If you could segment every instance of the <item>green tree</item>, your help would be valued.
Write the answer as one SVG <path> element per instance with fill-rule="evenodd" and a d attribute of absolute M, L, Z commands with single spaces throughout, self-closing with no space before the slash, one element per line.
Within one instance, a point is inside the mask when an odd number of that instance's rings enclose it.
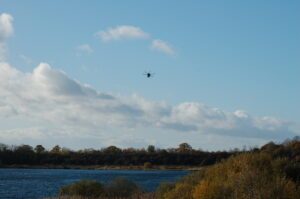
<path fill-rule="evenodd" d="M 39 154 L 45 152 L 45 148 L 41 145 L 36 145 L 36 147 L 34 149 L 35 152 Z"/>
<path fill-rule="evenodd" d="M 67 155 L 71 153 L 71 149 L 64 147 L 61 148 L 61 153 Z"/>
<path fill-rule="evenodd" d="M 27 164 L 29 162 L 33 162 L 35 158 L 35 155 L 32 147 L 28 145 L 23 145 L 16 147 L 15 152 L 15 161 L 20 164 Z"/>
<path fill-rule="evenodd" d="M 119 153 L 123 151 L 119 148 L 115 146 L 110 146 L 106 148 L 105 147 L 104 152 L 109 153 L 114 153 L 112 154 L 116 153 Z"/>
<path fill-rule="evenodd" d="M 3 151 L 7 149 L 7 146 L 4 144 L 0 143 L 0 151 Z"/>
<path fill-rule="evenodd" d="M 155 153 L 155 146 L 153 145 L 149 145 L 147 148 L 147 152 L 150 153 Z"/>
<path fill-rule="evenodd" d="M 20 145 L 22 146 L 18 146 L 16 149 L 16 152 L 29 154 L 30 152 L 30 154 L 33 153 L 33 148 L 29 145 Z"/>
<path fill-rule="evenodd" d="M 177 148 L 178 152 L 189 152 L 193 150 L 191 146 L 192 145 L 190 145 L 187 143 L 181 143 L 178 148 L 178 150 Z"/>
<path fill-rule="evenodd" d="M 50 152 L 53 153 L 60 153 L 61 151 L 61 147 L 58 145 L 57 145 L 53 147 Z"/>

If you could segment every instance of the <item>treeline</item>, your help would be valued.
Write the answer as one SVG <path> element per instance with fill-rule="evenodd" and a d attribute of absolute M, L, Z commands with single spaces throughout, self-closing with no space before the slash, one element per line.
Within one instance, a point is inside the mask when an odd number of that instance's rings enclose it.
<path fill-rule="evenodd" d="M 229 152 L 222 151 L 214 152 L 209 152 L 193 149 L 188 143 L 182 143 L 177 148 L 163 149 L 159 149 L 152 145 L 150 145 L 146 148 L 139 149 L 131 148 L 122 149 L 115 146 L 110 146 L 99 150 L 89 149 L 80 150 L 76 151 L 61 147 L 57 145 L 50 150 L 46 150 L 41 144 L 34 147 L 28 145 L 12 146 L 8 146 L 4 144 L 0 144 L 0 165 L 3 167 L 8 166 L 29 165 L 27 166 L 52 165 L 67 165 L 90 166 L 94 165 L 101 166 L 144 166 L 149 168 L 153 165 L 160 166 L 158 165 L 173 166 L 204 166 L 213 164 L 227 158 L 233 154 L 240 152 L 237 149 Z"/>

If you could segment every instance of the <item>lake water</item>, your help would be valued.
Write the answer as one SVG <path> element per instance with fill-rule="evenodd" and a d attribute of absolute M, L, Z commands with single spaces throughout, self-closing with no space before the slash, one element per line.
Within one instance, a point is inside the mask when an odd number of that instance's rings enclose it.
<path fill-rule="evenodd" d="M 133 181 L 146 190 L 151 191 L 155 190 L 161 182 L 173 182 L 179 179 L 188 173 L 188 171 L 148 171 L 126 170 L 75 170 L 71 169 L 66 170 L 62 169 L 0 169 L 0 198 L 11 199 L 20 198 L 29 199 L 38 199 L 57 195 L 59 188 L 64 185 L 72 183 L 81 179 L 93 179 L 101 182 L 106 183 L 117 177 L 124 177 Z"/>

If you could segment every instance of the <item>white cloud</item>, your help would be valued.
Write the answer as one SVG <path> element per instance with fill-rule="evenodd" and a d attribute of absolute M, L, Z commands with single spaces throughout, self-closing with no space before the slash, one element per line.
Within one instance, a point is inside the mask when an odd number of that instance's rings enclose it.
<path fill-rule="evenodd" d="M 110 28 L 104 31 L 100 31 L 95 35 L 98 36 L 103 41 L 107 42 L 108 41 L 118 40 L 125 39 L 145 39 L 149 38 L 149 34 L 145 32 L 140 28 L 135 26 L 125 25 L 121 25 L 123 26 L 118 26 Z"/>
<path fill-rule="evenodd" d="M 140 28 L 135 26 L 123 25 L 120 26 L 112 27 L 104 31 L 100 31 L 96 33 L 96 36 L 100 38 L 103 42 L 116 41 L 116 40 L 129 39 L 150 39 L 150 34 L 144 31 Z M 170 55 L 174 55 L 175 51 L 171 45 L 163 40 L 155 39 L 156 40 L 152 40 L 150 48 L 157 51 Z"/>
<path fill-rule="evenodd" d="M 88 44 L 84 44 L 77 46 L 77 48 L 76 49 L 81 52 L 88 53 L 89 53 L 89 54 L 93 52 L 93 51 L 92 47 Z"/>
<path fill-rule="evenodd" d="M 156 39 L 152 41 L 151 47 L 153 50 L 157 50 L 158 51 L 169 55 L 173 55 L 175 52 L 173 48 L 166 42 L 161 40 Z"/>
<path fill-rule="evenodd" d="M 246 143 L 262 143 L 262 139 L 280 139 L 296 135 L 290 129 L 290 123 L 271 117 L 255 117 L 242 110 L 230 112 L 207 106 L 197 102 L 185 102 L 172 106 L 164 102 L 151 101 L 137 95 L 127 96 L 122 96 L 100 92 L 88 85 L 73 79 L 62 71 L 54 69 L 47 63 L 41 63 L 30 73 L 25 73 L 16 69 L 8 63 L 3 61 L 6 40 L 13 34 L 12 17 L 8 14 L 0 14 L 0 140 L 11 144 L 22 143 L 35 144 L 40 143 L 49 145 L 75 143 L 67 147 L 82 147 L 101 146 L 115 144 L 122 146 L 140 146 L 153 143 L 163 146 L 174 145 L 179 142 L 190 142 L 195 145 L 206 144 L 209 148 L 212 142 L 216 143 L 215 138 L 219 144 L 225 140 L 232 145 L 233 139 Z M 135 26 L 121 26 L 99 33 L 100 37 L 105 41 L 115 40 L 127 38 L 149 38 L 148 34 Z M 155 39 L 156 43 L 153 48 L 172 55 L 175 51 L 164 42 Z M 82 45 L 79 50 L 90 51 L 89 46 Z"/>
<path fill-rule="evenodd" d="M 13 21 L 13 17 L 10 15 L 6 13 L 2 13 L 0 16 L 0 61 L 1 61 L 5 60 L 6 48 L 5 43 L 8 38 L 12 35 L 14 30 L 13 27 L 12 23 Z"/>
<path fill-rule="evenodd" d="M 194 102 L 185 102 L 187 103 L 182 103 L 172 108 L 171 114 L 167 116 L 162 118 L 158 124 L 160 127 L 169 128 L 180 131 L 191 131 L 206 132 L 212 134 L 218 134 L 230 136 L 241 137 L 264 138 L 283 138 L 287 136 L 292 136 L 293 134 L 289 129 L 291 123 L 271 117 L 254 117 L 245 112 L 246 111 L 239 110 L 232 112 L 228 112 L 221 110 L 217 108 L 212 108 L 200 103 Z"/>
<path fill-rule="evenodd" d="M 13 17 L 10 15 L 6 13 L 4 13 L 0 15 L 0 41 L 2 41 L 6 39 L 12 35 L 13 33 L 13 24 L 12 26 Z"/>
<path fill-rule="evenodd" d="M 150 139 L 152 143 L 159 143 L 164 146 L 169 145 L 172 139 L 179 139 L 183 134 L 185 141 L 194 141 L 198 137 L 211 135 L 255 139 L 279 139 L 295 135 L 290 129 L 290 123 L 271 117 L 254 117 L 241 110 L 229 112 L 207 106 L 197 102 L 186 102 L 173 106 L 169 105 L 165 102 L 157 102 L 148 100 L 138 95 L 126 96 L 118 96 L 97 91 L 90 86 L 79 82 L 67 76 L 63 71 L 53 69 L 48 63 L 41 63 L 30 73 L 24 73 L 5 63 L 0 63 L 0 127 L 0 134 L 1 140 L 12 140 L 19 135 L 28 139 L 41 141 L 41 139 L 56 141 L 77 138 L 77 142 L 83 139 L 93 141 L 97 140 L 104 145 L 110 145 L 107 143 L 128 143 L 124 141 L 129 137 L 139 139 L 138 143 L 147 143 Z M 156 131 L 169 133 L 166 140 L 161 139 L 162 134 L 155 134 Z M 145 133 L 152 129 L 152 133 Z M 31 133 L 25 134 L 29 129 Z"/>

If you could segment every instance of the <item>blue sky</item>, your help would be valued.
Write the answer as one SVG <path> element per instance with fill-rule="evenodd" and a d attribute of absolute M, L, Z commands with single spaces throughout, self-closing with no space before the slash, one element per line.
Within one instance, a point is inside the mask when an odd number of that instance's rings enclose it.
<path fill-rule="evenodd" d="M 42 62 L 48 63 L 52 70 L 62 70 L 70 79 L 74 79 L 83 84 L 88 84 L 95 90 L 124 98 L 134 95 L 142 96 L 146 101 L 158 103 L 163 101 L 174 109 L 182 103 L 194 102 L 204 104 L 209 107 L 215 107 L 227 113 L 242 110 L 253 117 L 260 118 L 267 116 L 278 119 L 288 125 L 287 138 L 291 130 L 295 134 L 299 133 L 300 104 L 299 79 L 300 69 L 300 39 L 299 14 L 300 2 L 296 1 L 190 1 L 186 2 L 162 1 L 71 1 L 66 2 L 56 1 L 28 1 L 0 0 L 0 13 L 7 13 L 13 17 L 14 33 L 4 41 L 6 50 L 5 61 L 22 73 L 31 73 Z M 193 131 L 189 134 L 172 134 L 171 129 L 160 129 L 156 126 L 143 126 L 138 130 L 147 132 L 158 131 L 168 132 L 166 137 L 175 135 L 176 140 L 159 142 L 157 136 L 149 138 L 141 134 L 137 137 L 145 144 L 153 142 L 163 146 L 173 145 L 180 141 L 192 140 L 197 131 Z M 141 31 L 140 37 L 119 34 L 117 39 L 103 40 L 100 33 L 109 33 L 109 29 L 117 31 L 118 27 L 137 28 Z M 249 145 L 259 144 L 268 139 L 283 139 L 284 135 L 275 135 L 263 139 L 255 137 L 251 140 L 243 138 L 242 144 Z M 232 140 L 222 134 L 218 142 L 211 138 L 207 138 L 208 145 L 202 148 L 215 149 L 221 148 L 222 140 Z M 157 73 L 153 79 L 147 79 L 142 75 L 147 69 Z M 154 41 L 159 41 L 166 46 L 152 46 Z M 119 126 L 115 131 L 129 132 L 129 130 Z M 228 141 L 227 147 L 241 146 Z M 29 123 L 26 127 L 35 128 L 40 127 Z M 80 147 L 77 143 L 69 147 Z M 193 145 L 200 146 L 204 143 L 197 144 L 196 141 Z M 26 142 L 26 137 L 18 142 Z M 243 137 L 235 134 L 236 139 Z M 29 142 L 36 143 L 33 138 Z M 109 139 L 115 139 L 117 134 Z M 12 129 L 7 127 L 5 131 Z M 111 143 L 107 141 L 103 145 Z"/>

